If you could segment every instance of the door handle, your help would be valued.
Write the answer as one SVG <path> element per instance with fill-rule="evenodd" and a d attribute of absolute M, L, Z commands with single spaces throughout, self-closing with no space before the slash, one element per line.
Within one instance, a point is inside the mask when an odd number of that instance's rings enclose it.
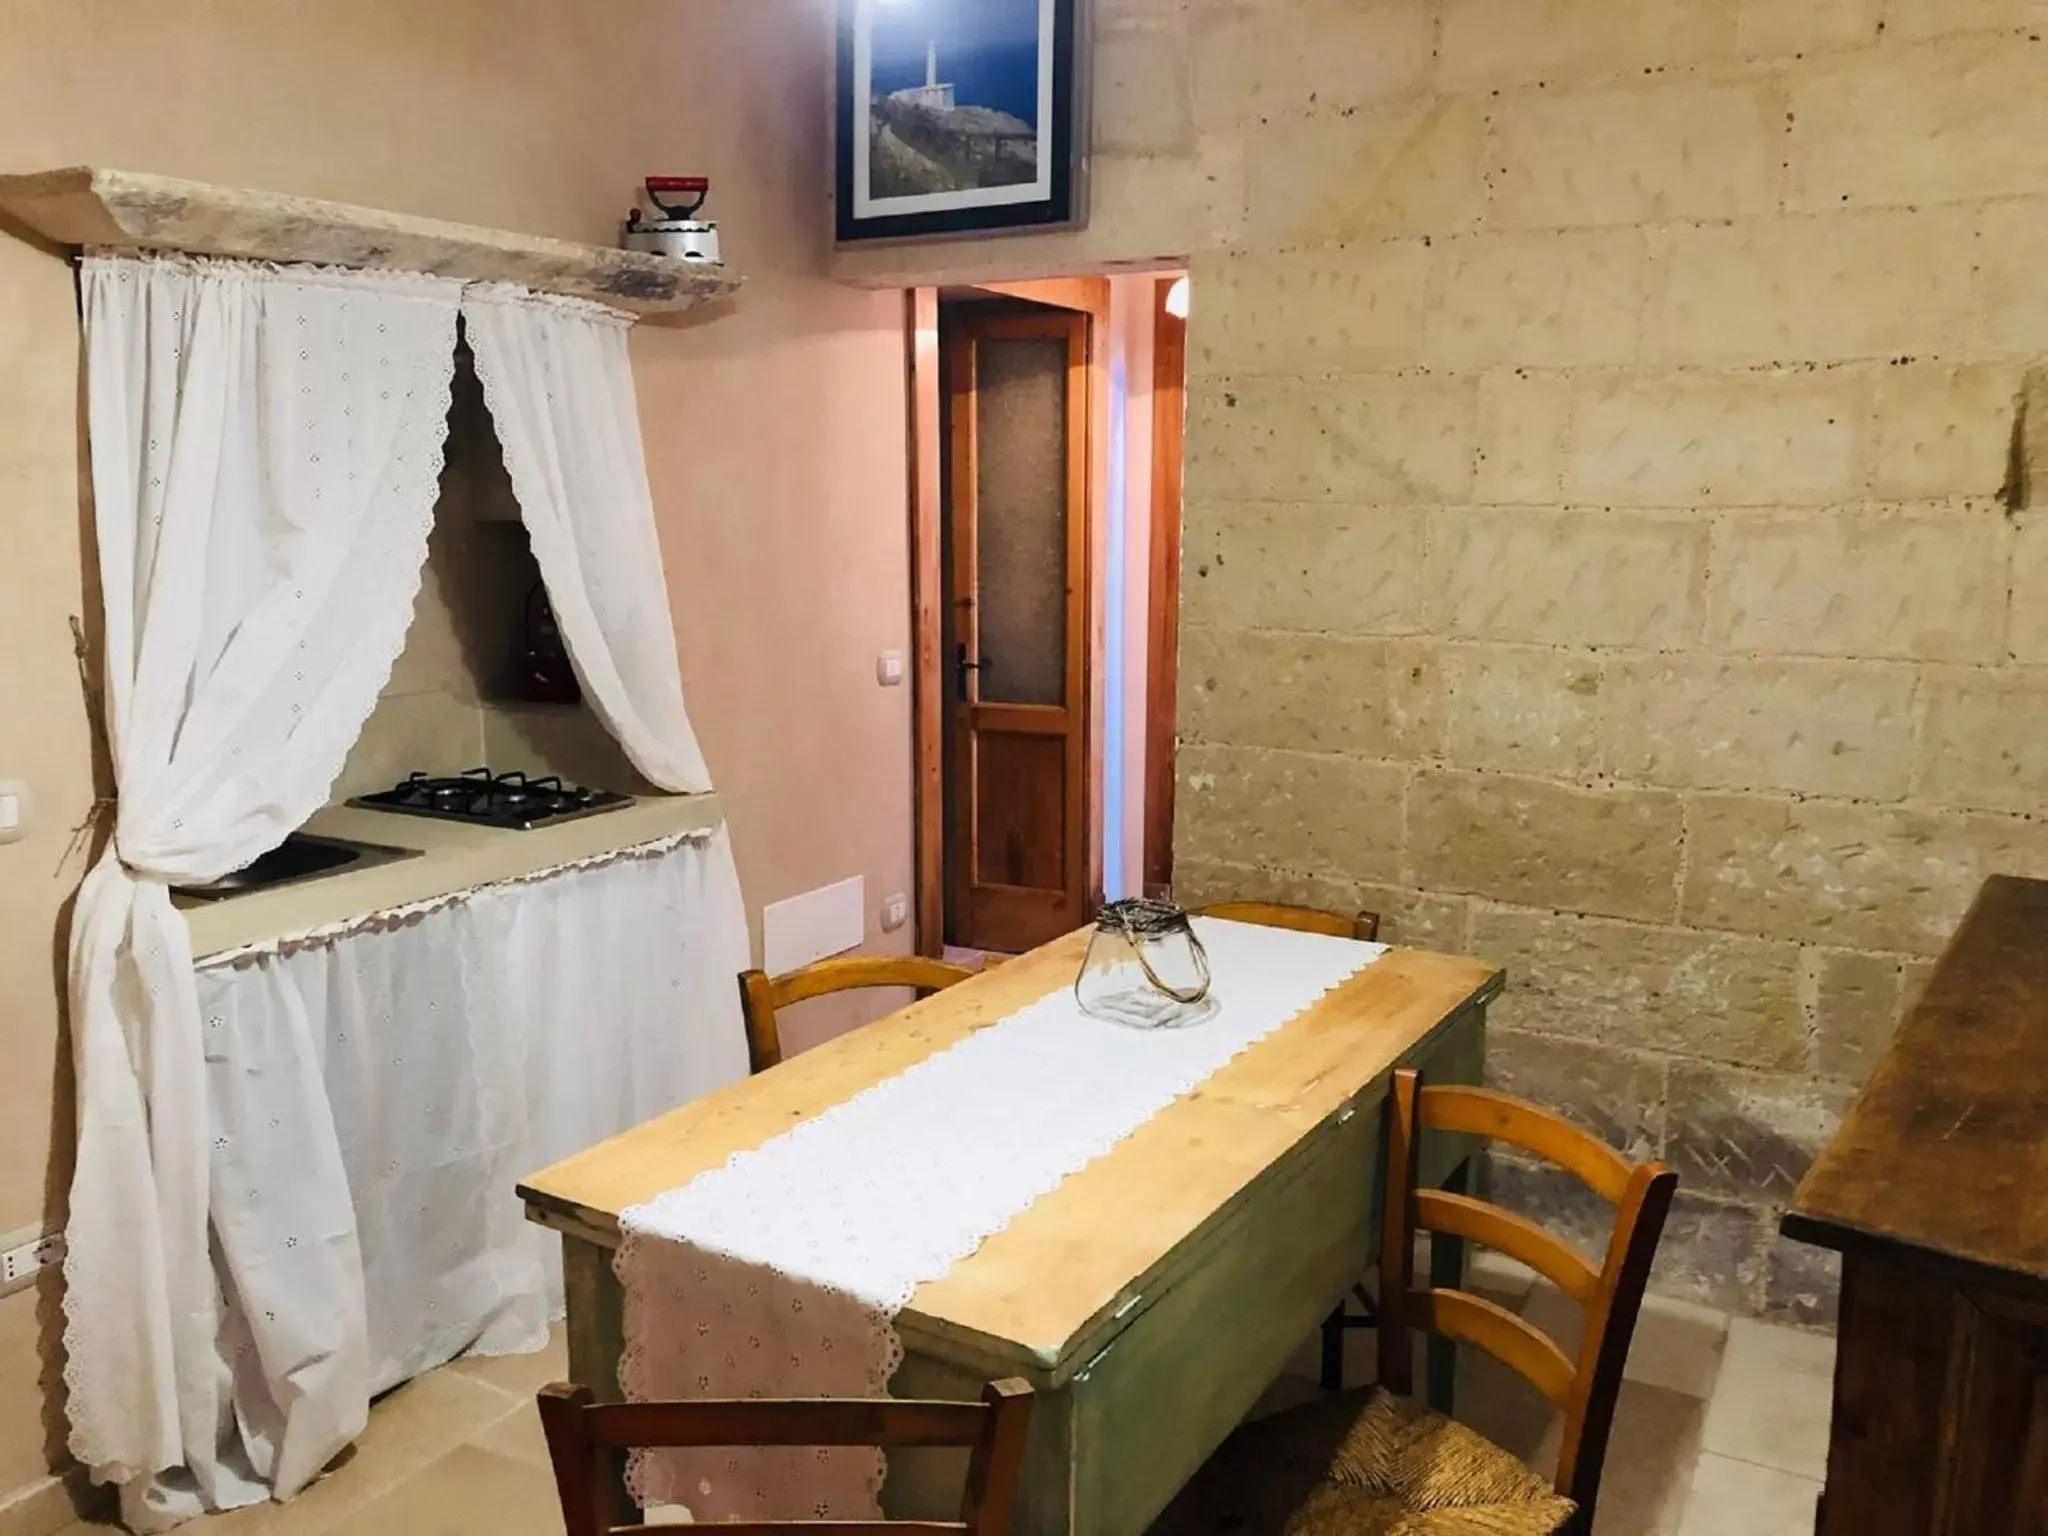
<path fill-rule="evenodd" d="M 987 669 L 993 669 L 993 660 L 984 654 L 976 661 L 968 660 L 968 649 L 965 643 L 956 643 L 955 665 L 957 698 L 963 703 L 969 701 L 969 673 Z"/>

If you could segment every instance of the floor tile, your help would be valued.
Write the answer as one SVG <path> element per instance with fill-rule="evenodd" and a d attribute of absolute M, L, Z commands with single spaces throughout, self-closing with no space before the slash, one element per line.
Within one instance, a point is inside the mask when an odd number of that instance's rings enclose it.
<path fill-rule="evenodd" d="M 1618 1399 L 1598 1501 L 1593 1536 L 1671 1536 L 1678 1530 L 1699 1455 L 1706 1405 L 1699 1397 L 1640 1382 L 1625 1381 Z M 1554 1469 L 1556 1449 L 1552 1443 L 1540 1463 L 1547 1469 Z"/>
<path fill-rule="evenodd" d="M 557 1323 L 552 1327 L 547 1344 L 539 1351 L 522 1355 L 466 1356 L 451 1363 L 448 1368 L 471 1379 L 485 1382 L 521 1398 L 531 1398 L 543 1386 L 568 1379 L 565 1324 Z"/>
<path fill-rule="evenodd" d="M 1818 1480 L 1719 1455 L 1704 1454 L 1696 1467 L 1684 1515 L 1676 1536 L 1812 1536 L 1815 1519 L 1815 1504 L 1821 1486 Z"/>
<path fill-rule="evenodd" d="M 1718 1380 L 1729 1324 L 1726 1315 L 1691 1303 L 1653 1296 L 1644 1299 L 1625 1370 L 1626 1378 L 1706 1400 Z M 1584 1309 L 1549 1281 L 1537 1281 L 1520 1313 L 1575 1359 L 1583 1336 Z"/>
<path fill-rule="evenodd" d="M 111 1518 L 112 1504 L 103 1491 L 86 1482 L 82 1473 L 76 1470 L 64 1476 L 49 1475 L 0 1500 L 0 1536 L 46 1536 L 90 1518 Z"/>
<path fill-rule="evenodd" d="M 1575 1361 L 1583 1335 L 1584 1308 L 1548 1280 L 1537 1280 L 1519 1311 L 1522 1317 L 1552 1340 L 1570 1358 Z"/>
<path fill-rule="evenodd" d="M 1725 1353 L 1709 1405 L 1703 1443 L 1708 1452 L 1812 1478 L 1824 1476 L 1829 1429 L 1835 1345 L 1832 1337 L 1737 1318 L 1730 1323 Z"/>
<path fill-rule="evenodd" d="M 365 1434 L 325 1475 L 288 1503 L 269 1502 L 195 1520 L 177 1528 L 185 1536 L 328 1536 L 333 1529 L 472 1438 L 496 1426 L 519 1406 L 502 1391 L 445 1368 L 431 1371 L 381 1398 L 372 1408 Z M 70 1527 L 77 1536 L 102 1536 L 108 1527 Z"/>
<path fill-rule="evenodd" d="M 1709 1399 L 1717 1383 L 1726 1346 L 1729 1324 L 1726 1315 L 1691 1303 L 1653 1296 L 1644 1299 L 1625 1372 L 1628 1379 L 1704 1400 Z"/>
<path fill-rule="evenodd" d="M 444 1369 L 426 1373 L 383 1397 L 372 1407 L 369 1425 L 348 1460 L 305 1491 L 291 1504 L 274 1509 L 301 1511 L 300 1520 L 315 1520 L 325 1511 L 325 1523 L 296 1528 L 324 1530 L 506 1416 L 508 1402 L 503 1392 Z"/>
<path fill-rule="evenodd" d="M 1489 1249 L 1475 1248 L 1468 1259 L 1466 1288 L 1511 1309 L 1518 1309 L 1526 1300 L 1538 1278 L 1533 1270 L 1516 1260 Z"/>
<path fill-rule="evenodd" d="M 468 1443 L 499 1455 L 549 1468 L 551 1463 L 537 1408 L 530 1402 L 514 1410 L 492 1426 L 471 1437 Z"/>
<path fill-rule="evenodd" d="M 466 1445 L 460 1446 L 331 1527 L 327 1536 L 559 1536 L 564 1524 L 554 1481 L 547 1469 Z"/>

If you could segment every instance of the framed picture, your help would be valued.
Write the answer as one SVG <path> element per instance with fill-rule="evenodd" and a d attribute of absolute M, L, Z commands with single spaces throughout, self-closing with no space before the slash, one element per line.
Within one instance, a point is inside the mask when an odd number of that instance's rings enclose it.
<path fill-rule="evenodd" d="M 836 121 L 837 239 L 841 242 L 1076 227 L 1085 222 L 1085 93 L 1077 74 L 1085 0 L 840 0 Z"/>

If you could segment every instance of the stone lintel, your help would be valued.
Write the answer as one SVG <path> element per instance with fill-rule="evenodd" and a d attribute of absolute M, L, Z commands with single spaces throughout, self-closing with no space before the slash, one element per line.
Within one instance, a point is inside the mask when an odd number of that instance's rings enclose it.
<path fill-rule="evenodd" d="M 158 175 L 91 167 L 75 167 L 27 175 L 0 176 L 0 210 L 43 238 L 61 246 L 148 249 L 267 261 L 420 272 L 470 281 L 504 282 L 594 300 L 643 314 L 691 309 L 734 292 L 742 280 L 725 267 L 257 190 L 219 186 Z"/>

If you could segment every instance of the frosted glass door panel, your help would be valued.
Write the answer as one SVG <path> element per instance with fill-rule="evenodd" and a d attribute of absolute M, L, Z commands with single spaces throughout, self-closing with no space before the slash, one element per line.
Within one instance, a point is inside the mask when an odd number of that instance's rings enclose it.
<path fill-rule="evenodd" d="M 980 697 L 984 703 L 1065 704 L 1068 480 L 1067 407 L 1069 353 L 1064 337 L 984 338 L 977 348 L 976 408 L 977 498 L 975 539 L 979 581 Z"/>

